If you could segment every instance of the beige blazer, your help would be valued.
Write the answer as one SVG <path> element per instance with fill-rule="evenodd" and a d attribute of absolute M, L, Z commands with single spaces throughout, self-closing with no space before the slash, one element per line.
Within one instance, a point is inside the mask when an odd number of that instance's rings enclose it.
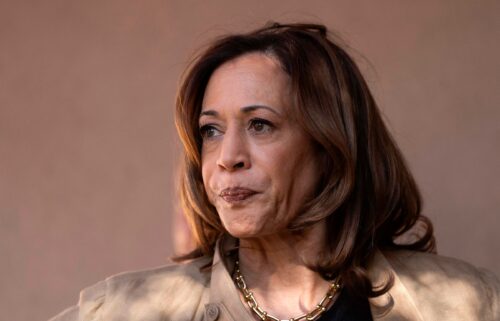
<path fill-rule="evenodd" d="M 221 257 L 222 249 L 228 245 L 227 241 L 218 243 L 213 260 L 212 271 L 200 272 L 199 268 L 210 262 L 211 258 L 201 258 L 185 264 L 170 265 L 148 270 L 118 274 L 81 291 L 78 304 L 64 311 L 49 321 L 216 321 L 256 321 L 240 298 L 230 274 L 234 263 Z M 493 321 L 500 321 L 500 282 L 492 273 L 478 269 L 462 261 L 431 254 L 404 251 L 384 252 L 378 251 L 369 266 L 369 274 L 375 285 L 380 284 L 391 274 L 395 277 L 393 286 L 387 294 L 369 300 L 373 320 L 388 321 L 400 320 L 413 321 L 466 321 L 470 320 Z"/>

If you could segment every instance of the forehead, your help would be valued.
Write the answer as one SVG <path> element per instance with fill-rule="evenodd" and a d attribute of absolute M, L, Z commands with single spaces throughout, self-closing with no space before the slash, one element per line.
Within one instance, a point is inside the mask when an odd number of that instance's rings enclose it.
<path fill-rule="evenodd" d="M 261 104 L 270 105 L 276 108 L 285 108 L 289 102 L 290 78 L 283 70 L 279 62 L 272 56 L 262 53 L 249 53 L 236 58 L 223 64 L 215 70 L 210 78 L 205 91 L 202 109 L 212 109 L 232 107 L 239 108 L 249 105 Z"/>

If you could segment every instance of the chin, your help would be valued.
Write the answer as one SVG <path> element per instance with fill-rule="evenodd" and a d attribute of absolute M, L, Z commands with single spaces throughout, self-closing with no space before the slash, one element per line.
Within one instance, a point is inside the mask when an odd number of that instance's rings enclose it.
<path fill-rule="evenodd" d="M 232 220 L 228 222 L 222 219 L 223 224 L 227 232 L 232 236 L 236 238 L 252 238 L 257 237 L 263 233 L 261 224 L 252 224 L 248 222 L 242 222 L 238 220 Z"/>
<path fill-rule="evenodd" d="M 252 238 L 257 237 L 261 234 L 258 229 L 241 227 L 240 226 L 234 227 L 236 226 L 226 226 L 226 229 L 228 233 L 232 236 L 236 238 L 242 239 L 247 238 Z"/>
<path fill-rule="evenodd" d="M 228 207 L 227 204 L 219 204 L 216 207 L 223 225 L 227 232 L 234 237 L 239 238 L 253 238 L 273 233 L 274 229 L 270 228 L 275 224 L 270 219 L 271 211 L 267 208 L 258 205 L 261 204 L 250 204 L 246 206 L 242 206 Z"/>

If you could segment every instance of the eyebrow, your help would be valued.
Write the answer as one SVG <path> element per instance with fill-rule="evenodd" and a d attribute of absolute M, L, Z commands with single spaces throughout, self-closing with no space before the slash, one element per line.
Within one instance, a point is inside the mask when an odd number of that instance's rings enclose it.
<path fill-rule="evenodd" d="M 240 110 L 244 113 L 249 113 L 259 109 L 265 109 L 279 116 L 281 116 L 281 114 L 277 111 L 271 107 L 264 105 L 250 105 L 248 106 L 242 107 Z M 218 116 L 219 114 L 217 111 L 213 110 L 205 110 L 200 113 L 200 117 L 203 116 Z"/>

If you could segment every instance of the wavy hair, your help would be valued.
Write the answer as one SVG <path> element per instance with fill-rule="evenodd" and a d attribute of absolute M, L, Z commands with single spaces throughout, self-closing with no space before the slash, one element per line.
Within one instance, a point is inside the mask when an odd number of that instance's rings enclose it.
<path fill-rule="evenodd" d="M 432 252 L 435 247 L 432 224 L 427 218 L 421 215 L 421 195 L 398 147 L 385 126 L 379 110 L 363 77 L 354 61 L 322 24 L 283 24 L 273 23 L 252 32 L 225 36 L 215 41 L 195 58 L 183 76 L 176 100 L 176 126 L 184 147 L 184 157 L 180 183 L 181 205 L 193 232 L 197 248 L 189 254 L 178 257 L 180 261 L 206 255 L 212 255 L 217 238 L 227 234 L 214 207 L 208 200 L 204 187 L 201 171 L 201 157 L 202 139 L 197 126 L 205 90 L 212 73 L 224 63 L 247 53 L 262 52 L 275 58 L 290 77 L 295 118 L 317 145 L 323 161 L 322 168 L 324 172 L 315 196 L 288 227 L 292 231 L 299 233 L 319 221 L 326 220 L 328 232 L 321 256 L 310 266 L 325 277 L 334 274 L 339 275 L 345 288 L 351 293 L 364 297 L 378 296 L 391 288 L 392 280 L 380 288 L 375 288 L 369 280 L 366 267 L 376 250 L 406 249 Z M 394 240 L 421 222 L 423 228 L 412 242 L 401 243 Z"/>

